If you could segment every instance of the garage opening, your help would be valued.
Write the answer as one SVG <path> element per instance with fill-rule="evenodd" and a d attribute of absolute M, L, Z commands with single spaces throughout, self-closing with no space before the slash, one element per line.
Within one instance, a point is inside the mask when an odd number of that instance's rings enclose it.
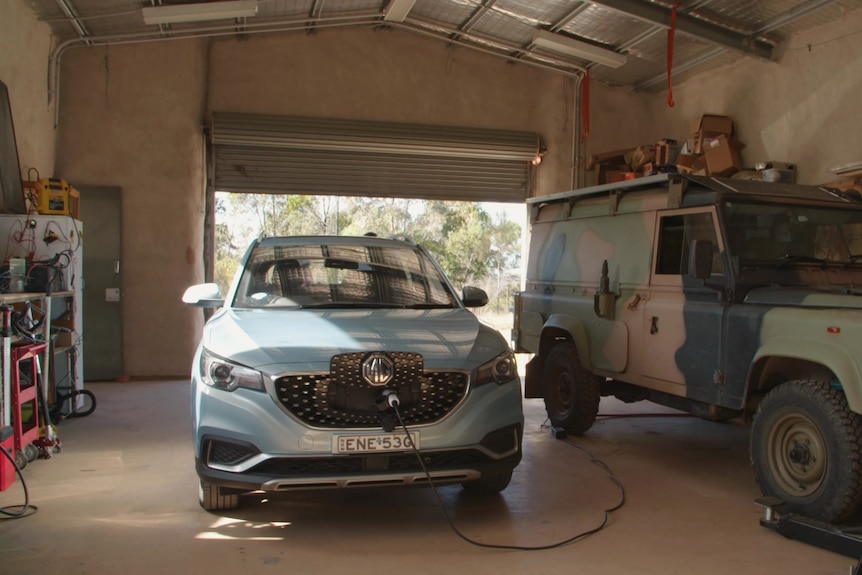
<path fill-rule="evenodd" d="M 522 204 L 487 202 L 454 202 L 393 198 L 361 198 L 350 196 L 310 196 L 217 192 L 215 199 L 215 280 L 225 293 L 248 245 L 261 233 L 269 235 L 360 235 L 371 232 L 383 237 L 404 234 L 426 247 L 442 266 L 457 290 L 466 285 L 482 287 L 489 295 L 489 305 L 473 310 L 509 338 L 512 322 L 513 295 L 521 288 L 523 239 L 526 227 L 526 206 Z"/>
<path fill-rule="evenodd" d="M 525 199 L 531 196 L 544 145 L 536 133 L 483 128 L 223 112 L 213 112 L 210 128 L 210 170 L 215 196 L 214 280 L 225 289 L 247 244 L 262 231 L 271 235 L 376 233 L 383 236 L 405 233 L 429 248 L 459 290 L 464 285 L 475 285 L 487 291 L 491 300 L 482 313 L 502 317 L 508 326 L 513 293 L 521 286 L 521 249 L 526 217 Z"/>

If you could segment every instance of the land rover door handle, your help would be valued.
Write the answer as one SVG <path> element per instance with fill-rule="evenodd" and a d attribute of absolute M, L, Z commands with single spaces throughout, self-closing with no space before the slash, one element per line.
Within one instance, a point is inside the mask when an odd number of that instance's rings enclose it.
<path fill-rule="evenodd" d="M 658 317 L 656 316 L 652 316 L 651 321 L 650 334 L 654 334 L 653 335 L 658 333 Z"/>

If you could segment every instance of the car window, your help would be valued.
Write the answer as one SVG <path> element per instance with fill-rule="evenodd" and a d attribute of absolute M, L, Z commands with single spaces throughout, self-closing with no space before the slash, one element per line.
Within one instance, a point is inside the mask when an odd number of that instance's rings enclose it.
<path fill-rule="evenodd" d="M 686 275 L 688 269 L 689 252 L 692 240 L 708 240 L 712 242 L 714 253 L 712 269 L 713 274 L 723 274 L 723 265 L 716 236 L 712 212 L 702 212 L 676 215 L 662 216 L 659 225 L 659 241 L 656 274 Z"/>
<path fill-rule="evenodd" d="M 390 246 L 372 245 L 367 246 L 347 245 L 274 245 L 264 244 L 254 249 L 242 274 L 234 303 L 235 307 L 405 307 L 453 307 L 458 304 L 432 262 L 420 251 L 407 244 Z"/>

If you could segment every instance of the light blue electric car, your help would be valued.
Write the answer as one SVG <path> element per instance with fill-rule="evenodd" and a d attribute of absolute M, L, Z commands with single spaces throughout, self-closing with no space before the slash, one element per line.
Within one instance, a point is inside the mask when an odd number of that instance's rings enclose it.
<path fill-rule="evenodd" d="M 200 504 L 209 511 L 238 507 L 241 493 L 259 490 L 273 492 L 301 489 L 456 483 L 475 493 L 496 493 L 506 488 L 521 457 L 523 418 L 520 382 L 512 350 L 499 332 L 483 324 L 467 309 L 488 303 L 483 290 L 466 286 L 459 297 L 428 251 L 406 238 L 320 236 L 260 238 L 252 243 L 224 300 L 215 284 L 191 286 L 182 299 L 190 305 L 221 308 L 207 321 L 192 367 L 191 382 L 195 456 L 200 485 Z"/>

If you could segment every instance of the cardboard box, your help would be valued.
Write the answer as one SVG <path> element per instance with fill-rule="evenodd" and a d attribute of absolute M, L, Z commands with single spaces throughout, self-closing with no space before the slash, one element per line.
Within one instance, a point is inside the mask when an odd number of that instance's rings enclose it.
<path fill-rule="evenodd" d="M 729 176 L 742 169 L 742 163 L 740 151 L 742 145 L 736 141 L 730 140 L 725 134 L 711 140 L 709 144 L 705 146 L 703 155 L 706 163 L 706 168 L 708 175 L 717 176 Z"/>
<path fill-rule="evenodd" d="M 704 153 L 709 140 L 716 138 L 721 135 L 726 135 L 729 139 L 733 133 L 733 123 L 731 118 L 727 116 L 709 114 L 705 114 L 698 118 L 695 122 L 692 129 L 692 152 L 697 154 Z"/>
<path fill-rule="evenodd" d="M 653 158 L 653 146 L 640 146 L 625 155 L 625 162 L 633 171 L 637 171 L 642 168 L 645 164 L 652 162 Z"/>
<path fill-rule="evenodd" d="M 654 144 L 654 159 L 653 163 L 658 166 L 675 164 L 680 151 L 680 147 L 675 140 L 665 139 Z"/>
<path fill-rule="evenodd" d="M 733 131 L 733 123 L 731 118 L 727 116 L 710 114 L 704 114 L 697 119 L 694 124 L 692 130 L 693 133 L 700 132 L 717 135 L 719 134 L 732 135 Z"/>
<path fill-rule="evenodd" d="M 628 171 L 608 171 L 607 174 L 606 183 L 612 183 L 636 179 L 634 178 L 638 175 L 634 172 Z"/>
<path fill-rule="evenodd" d="M 679 154 L 677 158 L 676 165 L 679 172 L 684 173 L 694 173 L 705 169 L 705 161 L 701 155 L 689 154 Z"/>

